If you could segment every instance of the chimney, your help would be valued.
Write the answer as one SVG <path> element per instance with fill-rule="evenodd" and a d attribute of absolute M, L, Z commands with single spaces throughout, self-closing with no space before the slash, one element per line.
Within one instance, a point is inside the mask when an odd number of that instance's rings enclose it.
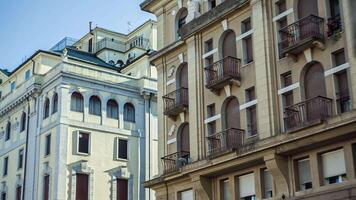
<path fill-rule="evenodd" d="M 92 21 L 90 21 L 89 24 L 89 32 L 93 31 L 92 30 Z"/>

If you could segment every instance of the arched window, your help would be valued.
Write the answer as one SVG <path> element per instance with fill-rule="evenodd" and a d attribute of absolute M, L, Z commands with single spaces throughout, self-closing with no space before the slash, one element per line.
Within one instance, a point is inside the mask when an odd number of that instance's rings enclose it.
<path fill-rule="evenodd" d="M 236 44 L 236 36 L 234 31 L 232 30 L 226 30 L 222 35 L 219 42 L 220 46 L 220 58 L 222 59 L 226 57 L 231 57 L 235 58 L 237 57 Z"/>
<path fill-rule="evenodd" d="M 83 112 L 84 108 L 84 102 L 83 97 L 80 93 L 76 92 L 74 92 L 73 94 L 72 92 L 71 99 L 71 111 L 79 112 Z"/>
<path fill-rule="evenodd" d="M 20 127 L 20 132 L 24 131 L 26 128 L 26 114 L 24 111 L 21 116 Z"/>
<path fill-rule="evenodd" d="M 11 134 L 11 122 L 8 122 L 6 126 L 5 141 L 6 141 L 10 140 Z"/>
<path fill-rule="evenodd" d="M 48 98 L 46 98 L 44 102 L 44 114 L 43 118 L 46 119 L 49 115 L 49 111 L 50 113 L 49 109 L 50 111 L 50 102 Z"/>
<path fill-rule="evenodd" d="M 314 63 L 314 64 L 306 66 L 304 77 L 304 84 L 305 100 L 310 99 L 317 96 L 321 96 L 325 97 L 326 95 L 326 91 L 325 80 L 324 71 L 322 65 L 319 63 Z"/>
<path fill-rule="evenodd" d="M 184 7 L 180 9 L 177 14 L 176 21 L 176 32 L 184 25 L 186 24 L 186 18 L 188 14 L 188 12 L 187 8 Z M 180 38 L 179 37 L 178 32 L 176 35 L 176 39 Z"/>
<path fill-rule="evenodd" d="M 124 106 L 124 121 L 135 123 L 135 110 L 134 106 L 130 103 L 126 103 Z"/>
<path fill-rule="evenodd" d="M 89 114 L 100 116 L 101 116 L 101 103 L 100 99 L 96 96 L 91 96 L 89 100 Z"/>
<path fill-rule="evenodd" d="M 107 117 L 110 118 L 114 119 L 118 119 L 119 115 L 118 114 L 118 105 L 116 101 L 112 99 L 110 99 L 107 103 Z"/>
<path fill-rule="evenodd" d="M 58 110 L 58 94 L 56 93 L 55 92 L 52 98 L 52 114 L 56 113 Z"/>
<path fill-rule="evenodd" d="M 222 111 L 224 119 L 223 120 L 223 128 L 227 130 L 228 129 L 240 128 L 240 118 L 239 107 L 239 103 L 236 97 L 232 97 L 227 99 L 226 99 L 223 105 L 223 111 Z"/>
<path fill-rule="evenodd" d="M 189 129 L 189 125 L 188 123 L 184 123 L 179 127 L 177 137 L 177 151 L 183 155 L 180 156 L 184 157 L 184 155 L 186 155 L 190 153 L 190 146 Z"/>
<path fill-rule="evenodd" d="M 188 88 L 188 68 L 187 63 L 184 63 L 180 65 L 177 70 L 177 75 L 176 79 L 178 83 L 177 86 L 179 87 L 176 89 L 183 88 Z"/>

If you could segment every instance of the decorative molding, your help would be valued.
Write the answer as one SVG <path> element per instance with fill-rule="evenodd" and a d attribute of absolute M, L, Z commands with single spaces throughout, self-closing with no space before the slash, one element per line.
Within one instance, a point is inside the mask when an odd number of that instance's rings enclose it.
<path fill-rule="evenodd" d="M 178 56 L 178 58 L 181 65 L 184 61 L 184 58 L 183 53 L 180 53 Z"/>
<path fill-rule="evenodd" d="M 350 67 L 349 63 L 344 63 L 344 64 L 334 67 L 324 72 L 325 77 L 326 77 L 333 74 L 343 70 L 346 69 L 348 69 Z"/>
<path fill-rule="evenodd" d="M 225 31 L 229 28 L 228 27 L 227 19 L 223 19 L 225 20 L 221 21 L 222 26 L 224 31 Z"/>
<path fill-rule="evenodd" d="M 221 118 L 221 114 L 216 114 L 218 115 L 215 115 L 204 120 L 204 123 L 207 124 L 211 122 L 215 121 Z"/>
<path fill-rule="evenodd" d="M 256 105 L 258 102 L 258 100 L 256 99 L 254 100 L 253 100 L 241 105 L 239 109 L 242 110 L 243 110 L 249 107 Z"/>
<path fill-rule="evenodd" d="M 293 9 L 294 8 L 291 8 L 287 10 L 274 17 L 273 18 L 273 22 L 275 22 L 288 15 L 294 12 Z"/>
<path fill-rule="evenodd" d="M 168 76 L 169 77 L 173 76 L 173 75 L 175 71 L 175 66 L 173 65 L 168 71 L 167 77 Z"/>
<path fill-rule="evenodd" d="M 167 86 L 172 84 L 176 82 L 175 78 L 168 80 L 166 83 Z"/>
<path fill-rule="evenodd" d="M 254 29 L 252 29 L 236 37 L 236 41 L 239 41 L 245 38 L 246 37 L 247 37 L 253 34 L 254 33 Z"/>
<path fill-rule="evenodd" d="M 182 0 L 177 0 L 178 7 L 179 9 L 182 8 L 183 5 Z"/>
<path fill-rule="evenodd" d="M 227 97 L 231 96 L 231 86 L 230 85 L 226 85 L 224 86 L 224 90 L 225 92 Z"/>
<path fill-rule="evenodd" d="M 168 135 L 171 136 L 172 136 L 175 131 L 177 126 L 174 124 L 174 126 L 173 124 L 169 130 Z"/>
<path fill-rule="evenodd" d="M 300 87 L 300 83 L 298 82 L 296 83 L 295 83 L 286 87 L 282 88 L 278 90 L 278 94 L 280 95 L 293 90 Z"/>
<path fill-rule="evenodd" d="M 177 140 L 176 138 L 172 138 L 172 139 L 167 140 L 167 145 L 175 143 Z"/>
<path fill-rule="evenodd" d="M 311 48 L 309 48 L 305 50 L 304 49 L 303 53 L 307 62 L 308 63 L 312 61 L 313 60 L 312 55 L 312 53 Z"/>
<path fill-rule="evenodd" d="M 218 49 L 216 48 L 212 50 L 204 54 L 203 54 L 202 58 L 204 59 L 218 52 Z"/>

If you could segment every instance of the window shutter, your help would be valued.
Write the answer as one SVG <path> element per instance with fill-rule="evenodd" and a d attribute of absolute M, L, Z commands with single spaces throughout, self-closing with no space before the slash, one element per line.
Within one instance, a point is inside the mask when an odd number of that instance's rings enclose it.
<path fill-rule="evenodd" d="M 239 190 L 240 198 L 251 196 L 255 195 L 255 185 L 254 174 L 252 173 L 250 174 L 249 174 L 242 176 L 239 177 Z"/>
<path fill-rule="evenodd" d="M 229 180 L 225 180 L 221 182 L 223 187 L 223 200 L 228 200 L 232 199 L 231 197 L 231 193 Z"/>
<path fill-rule="evenodd" d="M 345 160 L 344 155 L 344 150 L 342 149 L 339 150 L 330 152 L 323 154 L 322 155 L 323 172 L 324 178 L 329 178 L 334 176 L 338 176 L 344 174 L 346 174 Z"/>
<path fill-rule="evenodd" d="M 272 177 L 269 171 L 268 170 L 264 170 L 263 173 L 264 187 L 264 191 L 265 193 L 269 191 L 272 191 L 273 185 Z"/>
<path fill-rule="evenodd" d="M 193 190 L 186 190 L 188 191 L 181 192 L 181 200 L 193 200 L 194 199 L 193 196 Z"/>
<path fill-rule="evenodd" d="M 298 160 L 298 170 L 299 180 L 299 184 L 302 185 L 309 182 L 312 182 L 311 179 L 310 164 L 309 159 Z"/>

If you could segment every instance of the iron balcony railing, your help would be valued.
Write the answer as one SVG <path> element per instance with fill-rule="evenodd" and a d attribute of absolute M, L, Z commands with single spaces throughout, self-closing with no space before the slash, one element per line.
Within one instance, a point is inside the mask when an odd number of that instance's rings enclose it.
<path fill-rule="evenodd" d="M 217 89 L 221 88 L 225 85 L 227 81 L 232 80 L 230 79 L 240 80 L 240 71 L 241 61 L 240 59 L 228 56 L 220 60 L 205 68 L 206 82 L 206 87 L 209 89 Z"/>
<path fill-rule="evenodd" d="M 245 130 L 234 128 L 230 128 L 218 133 L 216 133 L 207 137 L 208 147 L 208 157 L 215 157 L 221 155 L 221 154 L 233 151 L 243 151 L 247 146 L 251 146 L 255 143 L 256 139 L 256 137 L 248 137 L 248 136 L 245 132 Z"/>
<path fill-rule="evenodd" d="M 174 91 L 167 94 L 168 95 L 163 96 L 164 106 L 164 114 L 167 115 L 173 116 L 177 115 L 181 112 L 188 107 L 188 89 L 183 87 Z"/>
<path fill-rule="evenodd" d="M 320 96 L 315 97 L 294 105 L 285 108 L 285 115 L 284 119 L 286 131 L 289 131 L 297 129 L 306 127 L 324 121 L 332 115 L 332 99 Z"/>
<path fill-rule="evenodd" d="M 319 40 L 324 41 L 324 19 L 315 15 L 311 15 L 301 19 L 294 23 L 285 27 L 280 30 L 280 37 L 282 41 L 279 44 L 282 51 L 284 53 L 292 52 L 299 47 L 308 48 L 308 45 L 311 45 L 310 41 Z"/>
<path fill-rule="evenodd" d="M 179 152 L 173 153 L 168 155 L 161 158 L 162 161 L 164 166 L 164 170 L 163 173 L 166 174 L 178 171 L 181 167 L 186 165 L 189 164 L 190 153 L 185 151 L 181 151 Z"/>
<path fill-rule="evenodd" d="M 328 37 L 330 37 L 336 34 L 341 32 L 342 30 L 342 26 L 341 17 L 339 13 L 338 15 L 336 15 L 332 17 L 328 18 L 327 23 L 327 29 L 328 27 L 327 33 Z"/>

